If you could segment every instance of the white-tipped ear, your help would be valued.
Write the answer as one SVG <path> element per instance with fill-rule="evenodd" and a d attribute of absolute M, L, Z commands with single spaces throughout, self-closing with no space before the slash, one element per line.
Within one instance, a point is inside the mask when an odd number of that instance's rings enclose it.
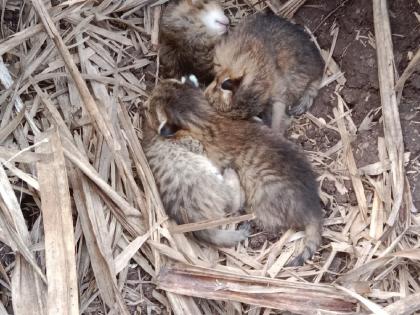
<path fill-rule="evenodd" d="M 194 87 L 199 87 L 199 85 L 197 77 L 194 75 L 189 75 L 189 80 L 196 86 Z"/>

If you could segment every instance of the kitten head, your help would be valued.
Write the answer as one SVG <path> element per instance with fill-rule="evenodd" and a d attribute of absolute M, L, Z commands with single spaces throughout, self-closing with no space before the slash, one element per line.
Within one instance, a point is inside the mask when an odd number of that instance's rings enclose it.
<path fill-rule="evenodd" d="M 269 96 L 271 75 L 267 74 L 264 66 L 260 66 L 265 63 L 265 56 L 262 52 L 264 49 L 258 41 L 255 42 L 251 50 L 241 47 L 241 37 L 236 38 L 233 33 L 231 34 L 216 47 L 214 59 L 214 66 L 215 78 L 211 84 L 205 89 L 205 94 L 212 106 L 223 115 L 235 119 L 248 119 L 261 113 L 264 105 L 268 100 Z"/>
<path fill-rule="evenodd" d="M 178 135 L 184 131 L 195 132 L 202 132 L 207 129 L 214 114 L 214 110 L 208 103 L 203 93 L 198 86 L 198 82 L 195 76 L 191 75 L 188 77 L 183 77 L 180 81 L 173 79 L 162 80 L 154 89 L 148 103 L 149 103 L 148 124 L 154 129 L 163 137 L 173 137 Z"/>
<path fill-rule="evenodd" d="M 197 37 L 200 41 L 204 40 L 203 36 L 207 35 L 210 37 L 220 37 L 228 31 L 229 23 L 229 19 L 224 13 L 220 4 L 213 0 L 181 0 L 172 6 L 168 6 L 162 17 L 161 26 L 165 31 L 178 33 L 178 37 L 181 35 L 187 37 Z"/>

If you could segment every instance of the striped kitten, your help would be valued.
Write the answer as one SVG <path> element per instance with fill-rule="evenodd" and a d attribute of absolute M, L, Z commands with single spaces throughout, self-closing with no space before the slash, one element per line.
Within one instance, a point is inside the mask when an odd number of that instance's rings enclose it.
<path fill-rule="evenodd" d="M 229 24 L 229 20 L 225 15 L 222 8 L 218 2 L 214 0 L 180 0 L 178 1 L 171 1 L 164 11 L 160 24 L 160 51 L 161 75 L 165 78 L 179 78 L 183 75 L 192 73 L 198 77 L 201 83 L 208 84 L 214 79 L 213 66 L 214 47 L 228 30 Z"/>
<path fill-rule="evenodd" d="M 167 138 L 158 135 L 156 131 L 146 127 L 144 142 L 145 153 L 159 189 L 164 207 L 169 217 L 173 219 L 179 224 L 191 223 L 205 220 L 225 217 L 227 214 L 239 211 L 243 203 L 243 197 L 238 177 L 235 171 L 228 168 L 222 173 L 205 155 L 202 145 L 197 141 L 188 136 Z M 192 232 L 198 239 L 221 247 L 230 247 L 243 240 L 249 236 L 248 225 L 243 225 L 241 230 L 210 229 Z M 159 132 L 165 135 L 167 126 L 163 126 Z"/>
<path fill-rule="evenodd" d="M 262 12 L 247 17 L 216 46 L 214 55 L 215 73 L 215 79 L 206 90 L 206 94 L 211 104 L 222 114 L 234 119 L 247 119 L 257 115 L 261 115 L 266 124 L 270 125 L 276 132 L 282 133 L 286 130 L 290 120 L 290 115 L 301 115 L 309 109 L 318 93 L 323 73 L 324 63 L 319 51 L 302 28 L 270 12 Z"/>
<path fill-rule="evenodd" d="M 192 80 L 187 79 L 184 83 L 174 80 L 164 80 L 155 88 L 150 99 L 150 113 L 154 118 L 155 122 L 154 127 L 162 136 L 175 138 L 179 135 L 189 135 L 203 145 L 209 159 L 219 168 L 230 167 L 237 171 L 242 186 L 245 192 L 246 209 L 256 214 L 257 220 L 263 229 L 276 232 L 289 228 L 302 228 L 306 231 L 305 248 L 289 265 L 299 265 L 311 257 L 321 243 L 321 224 L 322 214 L 315 175 L 302 153 L 291 143 L 287 141 L 263 124 L 246 120 L 232 120 L 218 113 L 208 102 L 203 93 Z"/>

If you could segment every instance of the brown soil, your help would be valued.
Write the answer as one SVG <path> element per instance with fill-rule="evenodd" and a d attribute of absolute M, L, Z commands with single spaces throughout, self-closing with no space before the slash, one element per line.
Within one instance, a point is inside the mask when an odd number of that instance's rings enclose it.
<path fill-rule="evenodd" d="M 352 118 L 357 127 L 370 111 L 380 107 L 376 58 L 376 50 L 368 43 L 368 37 L 374 38 L 374 32 L 372 6 L 370 1 L 358 0 L 324 1 L 317 0 L 308 2 L 295 14 L 295 20 L 300 24 L 306 25 L 314 33 L 322 49 L 330 49 L 332 41 L 331 30 L 334 26 L 340 28 L 333 56 L 343 72 L 347 81 L 341 93 L 346 103 L 352 111 Z M 412 162 L 407 169 L 413 194 L 413 200 L 417 208 L 420 209 L 420 178 L 419 174 L 420 138 L 420 73 L 414 73 L 406 84 L 403 93 L 400 104 L 400 114 L 405 146 L 405 151 L 411 152 L 411 158 Z M 403 72 L 409 61 L 409 56 L 415 53 L 420 46 L 420 24 L 413 12 L 420 11 L 420 6 L 417 0 L 396 0 L 390 2 L 390 19 L 393 36 L 394 52 L 396 67 L 399 74 Z M 373 117 L 373 129 L 359 133 L 353 143 L 353 150 L 358 167 L 378 161 L 377 137 L 383 135 L 383 126 L 380 120 L 380 112 Z M 338 104 L 334 94 L 334 85 L 332 84 L 322 90 L 310 112 L 316 116 L 325 118 L 333 117 L 332 108 Z M 324 144 L 326 148 L 337 142 L 340 137 L 333 132 L 322 130 L 313 126 L 307 129 L 307 135 L 298 140 L 308 149 L 313 149 L 313 142 L 308 139 L 316 140 L 318 148 Z"/>

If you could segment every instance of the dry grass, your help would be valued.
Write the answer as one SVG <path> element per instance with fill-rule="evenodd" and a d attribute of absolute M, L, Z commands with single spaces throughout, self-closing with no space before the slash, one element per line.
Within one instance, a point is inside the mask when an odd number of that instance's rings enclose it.
<path fill-rule="evenodd" d="M 397 103 L 405 82 L 418 64 L 419 51 L 397 82 L 394 77 L 392 44 L 385 1 L 373 0 L 382 108 L 385 136 L 378 139 L 378 162 L 359 168 L 355 163 L 351 142 L 357 131 L 370 129 L 370 115 L 357 127 L 340 93 L 347 80 L 332 57 L 339 29 L 333 31 L 333 45 L 322 50 L 326 63 L 324 85 L 335 85 L 337 105 L 330 121 L 309 114 L 293 126 L 292 135 L 299 135 L 309 124 L 335 132 L 342 139 L 326 150 L 307 153 L 319 174 L 320 186 L 325 179 L 335 184 L 336 196 L 321 192 L 324 204 L 328 205 L 324 222 L 324 244 L 313 262 L 299 268 L 284 268 L 285 262 L 301 247 L 302 232 L 289 231 L 277 240 L 253 246 L 248 241 L 234 249 L 218 249 L 199 243 L 183 233 L 221 224 L 231 226 L 251 216 L 177 226 L 166 217 L 152 176 L 141 147 L 141 115 L 144 103 L 157 79 L 156 68 L 159 18 L 163 1 L 90 1 L 68 0 L 47 8 L 42 0 L 25 1 L 9 0 L 4 2 L 3 12 L 14 13 L 15 25 L 6 25 L 1 14 L 0 78 L 3 88 L 0 94 L 0 235 L 1 245 L 0 279 L 1 293 L 0 314 L 135 314 L 277 314 L 281 309 L 303 314 L 347 314 L 352 313 L 411 314 L 420 309 L 420 285 L 418 277 L 420 254 L 420 217 L 414 209 L 404 167 L 410 156 L 404 151 Z M 226 0 L 233 22 L 265 5 L 259 1 L 247 0 L 245 5 L 233 0 Z M 290 18 L 305 1 L 291 0 L 282 6 L 267 3 L 274 10 Z M 347 193 L 350 182 L 357 198 L 357 205 L 343 203 L 336 197 Z"/>

